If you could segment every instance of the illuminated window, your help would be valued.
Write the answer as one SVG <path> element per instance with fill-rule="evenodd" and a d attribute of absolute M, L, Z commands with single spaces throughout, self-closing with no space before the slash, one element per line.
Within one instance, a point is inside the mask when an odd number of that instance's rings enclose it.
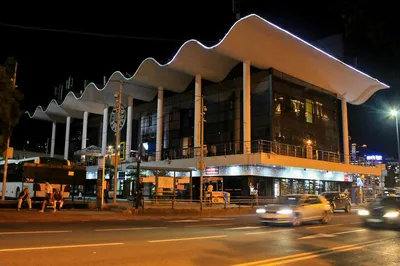
<path fill-rule="evenodd" d="M 307 124 L 308 123 L 313 123 L 313 102 L 311 100 L 307 99 L 306 100 L 306 110 L 305 115 Z"/>
<path fill-rule="evenodd" d="M 291 99 L 291 106 L 292 104 L 291 109 L 297 114 L 295 115 L 300 115 L 301 111 L 304 107 L 304 105 L 301 101 L 297 100 Z"/>

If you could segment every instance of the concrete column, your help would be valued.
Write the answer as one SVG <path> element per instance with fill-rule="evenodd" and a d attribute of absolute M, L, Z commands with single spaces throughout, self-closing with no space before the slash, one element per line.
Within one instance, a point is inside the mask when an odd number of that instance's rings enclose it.
<path fill-rule="evenodd" d="M 133 110 L 133 97 L 129 96 L 128 98 L 127 119 L 127 126 L 126 137 L 126 141 L 125 146 L 126 144 L 125 156 L 125 160 L 129 160 L 132 147 L 132 128 Z"/>
<path fill-rule="evenodd" d="M 195 92 L 194 103 L 195 107 L 194 114 L 194 141 L 193 146 L 196 148 L 200 148 L 201 142 L 200 144 L 201 139 L 201 135 L 200 137 L 201 132 L 200 128 L 202 127 L 200 126 L 201 120 L 201 111 L 202 113 L 201 106 L 201 98 L 202 94 L 201 81 L 201 76 L 196 74 L 195 79 Z M 197 149 L 195 154 L 200 153 L 200 149 Z"/>
<path fill-rule="evenodd" d="M 89 113 L 88 112 L 84 112 L 83 122 L 82 131 L 81 148 L 82 149 L 86 148 L 87 142 L 87 133 L 88 117 Z M 85 160 L 85 156 L 83 154 L 81 157 L 81 161 L 83 161 Z"/>
<path fill-rule="evenodd" d="M 341 99 L 342 114 L 342 118 L 343 138 L 343 145 L 344 160 L 345 164 L 349 164 L 350 162 L 349 143 L 348 122 L 347 103 L 348 102 L 344 99 Z"/>
<path fill-rule="evenodd" d="M 156 141 L 156 161 L 160 161 L 162 157 L 162 150 L 163 145 L 162 144 L 163 124 L 163 88 L 159 86 L 158 91 L 157 110 L 157 122 Z"/>
<path fill-rule="evenodd" d="M 51 142 L 51 146 L 50 157 L 53 158 L 54 156 L 55 145 L 56 135 L 56 122 L 52 122 L 52 129 Z"/>
<path fill-rule="evenodd" d="M 107 152 L 107 139 L 108 121 L 108 106 L 106 106 L 103 111 L 103 117 L 102 134 L 102 155 L 105 155 Z"/>
<path fill-rule="evenodd" d="M 240 122 L 241 118 L 240 116 L 241 104 L 240 89 L 238 88 L 236 88 L 234 94 L 235 96 L 234 101 L 235 107 L 234 119 L 234 132 L 235 146 L 235 150 L 237 153 L 240 149 L 240 137 L 241 129 Z"/>
<path fill-rule="evenodd" d="M 243 144 L 244 154 L 250 154 L 251 152 L 251 97 L 250 74 L 250 61 L 247 60 L 243 62 L 243 140 Z"/>
<path fill-rule="evenodd" d="M 64 155 L 64 159 L 68 160 L 69 146 L 70 130 L 71 117 L 69 115 L 66 119 L 66 125 L 65 140 Z"/>
<path fill-rule="evenodd" d="M 83 123 L 82 132 L 81 149 L 82 149 L 86 148 L 87 142 L 87 133 L 88 117 L 89 113 L 88 112 L 84 112 Z"/>

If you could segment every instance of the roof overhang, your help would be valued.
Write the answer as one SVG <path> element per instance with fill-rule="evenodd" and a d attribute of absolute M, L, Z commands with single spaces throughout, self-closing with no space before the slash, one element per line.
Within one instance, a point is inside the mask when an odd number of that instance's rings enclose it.
<path fill-rule="evenodd" d="M 87 111 L 101 115 L 105 106 L 115 105 L 114 95 L 119 89 L 122 83 L 123 101 L 127 104 L 127 96 L 144 101 L 152 101 L 157 94 L 157 87 L 162 87 L 167 90 L 179 93 L 185 91 L 195 75 L 199 75 L 204 79 L 214 82 L 220 82 L 225 79 L 234 66 L 240 62 L 247 60 L 254 66 L 260 69 L 274 68 L 282 72 L 331 92 L 350 103 L 357 105 L 362 104 L 378 90 L 389 88 L 389 86 L 346 64 L 287 31 L 254 14 L 238 20 L 218 44 L 208 47 L 195 40 L 189 40 L 182 45 L 171 61 L 163 65 L 152 58 L 145 59 L 132 77 L 126 77 L 120 72 L 113 73 L 104 87 L 100 88 L 92 83 L 85 88 L 82 95 L 78 98 L 72 92 L 67 95 L 63 102 L 56 108 L 54 99 L 47 108 L 37 108 L 31 118 L 46 120 L 51 120 L 55 116 L 64 117 L 73 114 L 82 117 L 81 112 Z"/>

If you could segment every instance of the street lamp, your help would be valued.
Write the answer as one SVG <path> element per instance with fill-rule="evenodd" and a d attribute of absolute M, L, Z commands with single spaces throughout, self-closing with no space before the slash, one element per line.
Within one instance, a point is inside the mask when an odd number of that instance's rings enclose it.
<path fill-rule="evenodd" d="M 397 149 L 398 155 L 399 167 L 400 165 L 400 145 L 399 134 L 399 130 L 398 119 L 399 111 L 395 110 L 397 109 L 392 109 L 390 112 L 391 116 L 394 116 L 395 117 L 396 125 L 397 142 Z"/>

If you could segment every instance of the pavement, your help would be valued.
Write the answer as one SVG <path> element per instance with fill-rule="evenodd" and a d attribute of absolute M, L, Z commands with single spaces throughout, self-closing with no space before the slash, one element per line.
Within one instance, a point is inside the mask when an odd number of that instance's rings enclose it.
<path fill-rule="evenodd" d="M 326 225 L 311 223 L 295 228 L 284 226 L 261 226 L 256 215 L 200 217 L 169 217 L 154 219 L 143 218 L 139 219 L 135 218 L 124 220 L 113 219 L 100 221 L 94 219 L 67 221 L 55 220 L 50 223 L 35 221 L 17 223 L 6 220 L 0 223 L 0 265 L 14 266 L 19 265 L 41 266 L 52 265 L 111 265 L 145 265 L 208 265 L 240 265 L 244 266 L 257 265 L 377 265 L 397 265 L 400 260 L 400 231 L 394 231 L 363 228 L 355 210 L 348 214 L 338 211 L 332 216 L 332 220 Z M 60 215 L 73 216 L 72 211 L 49 213 L 22 211 L 16 215 L 30 215 L 42 218 L 53 216 L 60 219 Z M 108 212 L 92 216 L 100 215 L 109 216 Z M 3 213 L 3 218 L 7 218 L 7 213 Z"/>

